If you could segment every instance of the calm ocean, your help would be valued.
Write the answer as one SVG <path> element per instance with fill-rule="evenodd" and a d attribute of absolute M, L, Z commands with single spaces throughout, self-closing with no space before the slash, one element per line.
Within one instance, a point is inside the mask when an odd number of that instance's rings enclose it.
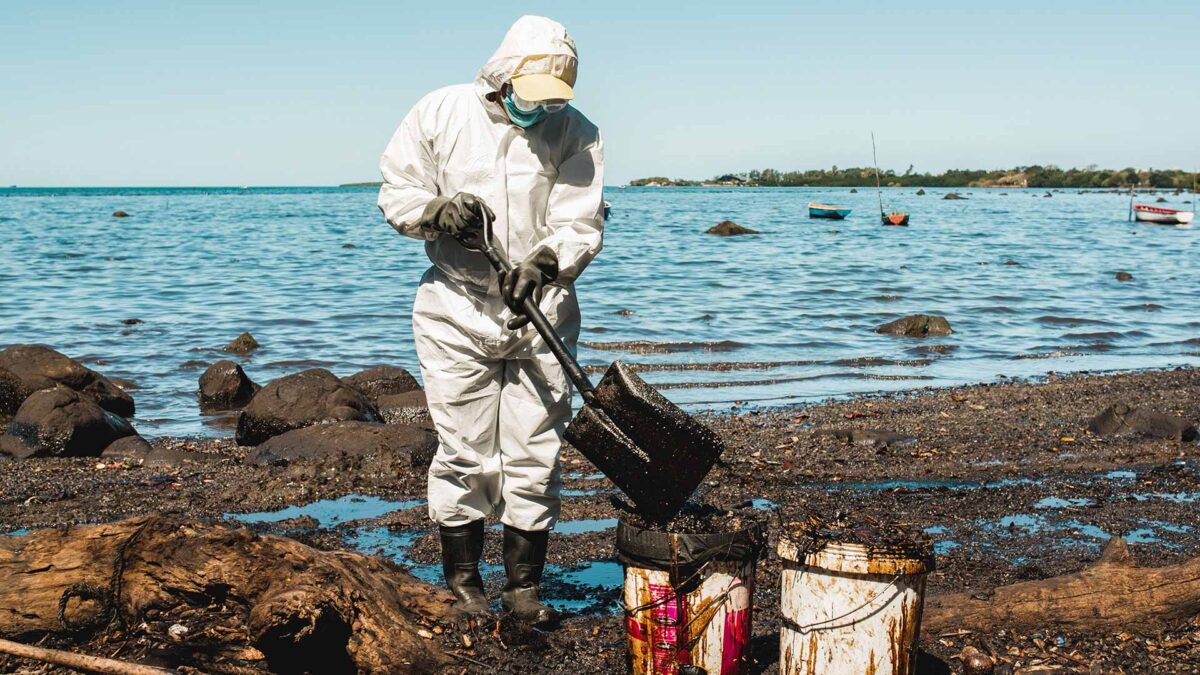
<path fill-rule="evenodd" d="M 873 190 L 830 189 L 609 188 L 605 197 L 613 204 L 604 251 L 577 284 L 583 313 L 581 361 L 598 366 L 617 359 L 656 366 L 642 375 L 678 402 L 697 408 L 727 409 L 735 402 L 772 406 L 842 394 L 994 380 L 1000 376 L 1200 364 L 1200 230 L 1129 224 L 1127 195 L 1033 190 L 959 190 L 968 200 L 944 202 L 941 189 L 919 197 L 913 189 L 885 191 L 887 203 L 912 212 L 911 228 L 880 228 Z M 206 364 L 228 356 L 219 348 L 242 331 L 250 330 L 264 347 L 241 361 L 259 383 L 306 367 L 325 366 L 341 376 L 383 362 L 416 370 L 409 315 L 416 284 L 428 264 L 419 242 L 397 236 L 374 207 L 374 188 L 187 189 L 0 189 L 0 344 L 39 341 L 87 362 L 99 371 L 136 382 L 137 426 L 146 435 L 212 435 L 229 433 L 205 423 L 195 404 L 196 381 Z M 923 340 L 875 334 L 874 326 L 915 311 L 944 314 L 955 335 Z M 854 213 L 843 222 L 809 220 L 805 206 L 810 199 L 854 207 Z M 760 231 L 761 235 L 719 239 L 703 231 L 725 218 Z M 671 344 L 644 349 L 621 344 L 640 340 Z M 1118 270 L 1133 274 L 1133 281 L 1116 281 Z M 119 208 L 132 217 L 110 217 Z"/>

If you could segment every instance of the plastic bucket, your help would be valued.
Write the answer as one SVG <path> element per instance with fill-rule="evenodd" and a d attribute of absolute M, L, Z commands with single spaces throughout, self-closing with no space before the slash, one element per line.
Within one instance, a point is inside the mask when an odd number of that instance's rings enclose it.
<path fill-rule="evenodd" d="M 911 675 L 915 670 L 926 575 L 935 565 L 930 542 L 917 539 L 911 544 L 820 541 L 805 537 L 802 529 L 799 536 L 782 535 L 776 550 L 783 562 L 781 599 L 780 672 L 784 675 L 887 673 Z"/>
<path fill-rule="evenodd" d="M 634 675 L 737 675 L 747 671 L 750 653 L 752 598 L 756 563 L 765 543 L 765 530 L 758 524 L 730 533 L 700 534 L 673 534 L 647 529 L 622 521 L 617 525 L 617 551 L 625 570 L 624 593 L 629 669 Z"/>

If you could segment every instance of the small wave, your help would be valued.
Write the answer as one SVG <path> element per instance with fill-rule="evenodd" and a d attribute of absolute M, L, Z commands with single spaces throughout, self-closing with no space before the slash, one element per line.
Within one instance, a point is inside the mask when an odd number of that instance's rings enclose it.
<path fill-rule="evenodd" d="M 1121 309 L 1128 311 L 1144 311 L 1148 312 L 1161 310 L 1166 308 L 1162 305 L 1154 303 L 1144 303 L 1142 304 L 1136 304 L 1123 306 Z"/>
<path fill-rule="evenodd" d="M 283 360 L 267 363 L 264 367 L 287 368 L 303 367 L 308 368 L 328 368 L 337 365 L 336 362 L 314 359 L 295 359 L 293 360 Z"/>
<path fill-rule="evenodd" d="M 1118 339 L 1125 336 L 1123 333 L 1116 331 L 1102 331 L 1102 332 L 1068 333 L 1062 335 L 1062 339 L 1083 340 L 1109 340 Z"/>
<path fill-rule="evenodd" d="M 856 357 L 831 361 L 829 365 L 849 367 L 892 366 L 917 367 L 926 366 L 931 364 L 933 360 L 927 359 L 905 360 L 897 360 L 880 357 Z"/>
<path fill-rule="evenodd" d="M 1065 325 L 1069 326 L 1082 325 L 1106 325 L 1108 322 L 1101 320 L 1073 317 L 1068 317 L 1049 315 L 1044 315 L 1036 318 L 1035 320 L 1040 323 L 1052 325 Z"/>
<path fill-rule="evenodd" d="M 813 360 L 794 360 L 790 361 L 758 362 L 724 362 L 667 364 L 649 363 L 623 362 L 624 365 L 635 372 L 671 372 L 692 371 L 721 372 L 743 370 L 766 370 L 785 367 L 796 367 L 821 365 L 825 362 Z M 602 373 L 608 369 L 609 365 L 590 365 L 585 367 L 585 371 L 592 373 Z"/>
<path fill-rule="evenodd" d="M 658 342 L 642 340 L 623 342 L 581 342 L 580 345 L 590 349 L 606 351 L 622 351 L 639 354 L 662 353 L 673 353 L 691 351 L 699 351 L 720 352 L 731 351 L 745 347 L 745 344 L 730 340 L 718 341 L 688 342 Z"/>
<path fill-rule="evenodd" d="M 932 376 L 912 375 L 884 375 L 856 372 L 837 372 L 818 375 L 757 380 L 728 380 L 708 382 L 681 382 L 658 384 L 653 386 L 660 390 L 675 389 L 707 389 L 716 388 L 769 386 L 789 383 L 830 379 L 861 380 L 903 381 L 916 380 L 933 380 Z"/>

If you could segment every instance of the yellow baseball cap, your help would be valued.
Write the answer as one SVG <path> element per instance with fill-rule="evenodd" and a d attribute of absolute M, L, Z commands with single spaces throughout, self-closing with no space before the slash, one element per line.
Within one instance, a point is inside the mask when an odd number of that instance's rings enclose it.
<path fill-rule="evenodd" d="M 570 53 L 548 54 L 532 54 L 522 57 L 513 69 L 509 78 L 517 96 L 527 101 L 570 100 L 574 98 L 573 86 L 577 76 L 577 59 L 574 54 L 572 45 L 567 45 L 571 47 Z"/>
<path fill-rule="evenodd" d="M 572 100 L 574 96 L 572 86 L 565 81 L 551 74 L 545 73 L 534 73 L 532 74 L 516 75 L 511 79 L 514 90 L 519 97 L 528 101 L 561 100 Z"/>

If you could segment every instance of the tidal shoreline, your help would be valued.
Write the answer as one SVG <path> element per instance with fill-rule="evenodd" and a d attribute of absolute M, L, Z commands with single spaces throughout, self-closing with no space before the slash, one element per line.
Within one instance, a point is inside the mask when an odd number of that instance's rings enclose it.
<path fill-rule="evenodd" d="M 1052 376 L 1041 382 L 1019 381 L 856 397 L 812 405 L 705 417 L 729 447 L 705 485 L 703 498 L 722 507 L 752 504 L 771 513 L 772 545 L 780 523 L 806 509 L 902 521 L 928 532 L 938 545 L 939 569 L 930 579 L 930 592 L 988 592 L 997 585 L 1073 572 L 1096 560 L 1107 537 L 1124 535 L 1141 565 L 1162 565 L 1199 555 L 1200 454 L 1194 443 L 1129 434 L 1101 437 L 1087 432 L 1088 420 L 1112 403 L 1124 401 L 1196 422 L 1200 417 L 1200 369 L 1169 370 Z M 214 521 L 226 514 L 261 512 L 364 494 L 395 505 L 331 523 L 302 518 L 251 525 L 257 530 L 283 532 L 317 548 L 402 551 L 403 562 L 427 576 L 436 561 L 436 545 L 422 506 L 425 483 L 422 471 L 363 463 L 353 468 L 299 461 L 282 468 L 245 463 L 250 450 L 225 439 L 156 438 L 150 444 L 202 459 L 174 468 L 133 467 L 94 458 L 25 460 L 5 463 L 0 476 L 0 526 L 5 532 L 109 521 L 156 512 Z M 557 631 L 521 647 L 481 641 L 471 653 L 498 672 L 620 672 L 624 666 L 623 629 L 612 574 L 614 509 L 610 487 L 573 449 L 564 450 L 565 495 L 562 519 L 551 545 L 551 562 L 563 571 L 548 582 L 550 597 L 575 598 L 580 612 Z M 1040 659 L 1059 665 L 1045 643 L 1078 660 L 1133 672 L 1193 672 L 1200 663 L 1200 642 L 1188 626 L 1132 626 L 1121 634 L 1064 634 L 1053 629 L 926 638 L 922 648 L 957 671 L 962 665 L 952 657 L 966 644 L 1009 659 L 1007 672 Z M 779 563 L 769 552 L 758 568 L 754 633 L 755 672 L 776 673 Z M 134 636 L 123 652 L 130 659 L 162 653 L 164 641 Z M 102 633 L 84 644 L 59 643 L 93 653 L 112 653 L 114 638 Z M 605 565 L 610 574 L 598 581 L 570 571 Z M 499 563 L 498 541 L 489 541 L 485 561 Z M 11 673 L 23 664 L 0 656 L 0 670 Z"/>

